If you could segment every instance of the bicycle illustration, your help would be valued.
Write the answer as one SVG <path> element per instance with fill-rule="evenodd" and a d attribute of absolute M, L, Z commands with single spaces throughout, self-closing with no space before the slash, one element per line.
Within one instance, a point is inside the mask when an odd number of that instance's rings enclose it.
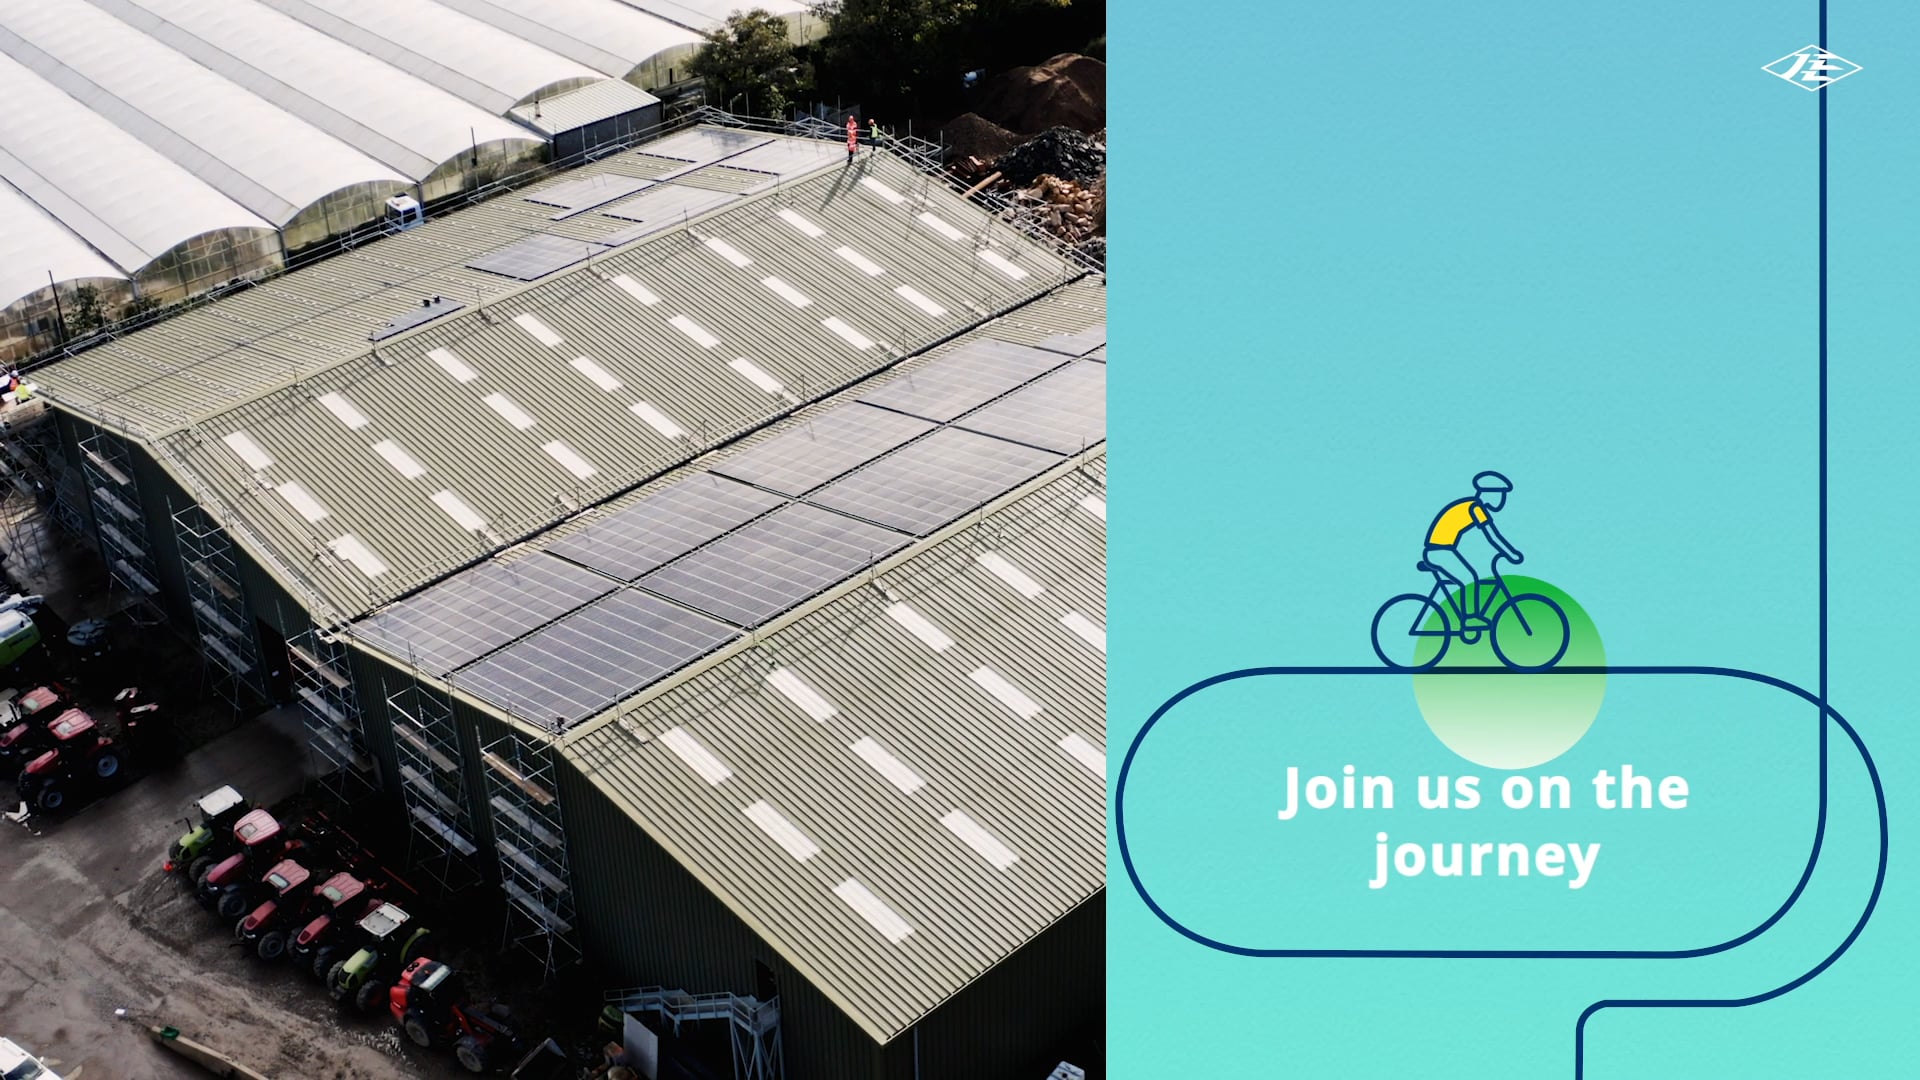
<path fill-rule="evenodd" d="M 1484 471 L 1473 476 L 1473 495 L 1448 502 L 1428 528 L 1418 570 L 1434 575 L 1434 588 L 1425 595 L 1410 593 L 1393 597 L 1380 608 L 1373 621 L 1372 639 L 1375 652 L 1390 669 L 1426 670 L 1438 664 L 1454 637 L 1471 647 L 1485 634 L 1502 665 L 1519 670 L 1543 670 L 1560 661 L 1569 646 L 1570 628 L 1566 614 L 1554 600 L 1536 593 L 1513 594 L 1498 568 L 1502 560 L 1519 565 L 1524 557 L 1494 523 L 1513 490 L 1513 481 L 1498 471 Z M 1467 534 L 1480 534 L 1496 551 L 1489 567 L 1490 580 L 1483 580 L 1459 549 Z"/>
<path fill-rule="evenodd" d="M 1496 656 L 1505 667 L 1521 671 L 1539 671 L 1552 667 L 1565 655 L 1570 641 L 1570 625 L 1566 613 L 1555 600 L 1537 593 L 1513 593 L 1499 569 L 1506 555 L 1496 554 L 1490 564 L 1491 579 L 1464 585 L 1448 571 L 1423 558 L 1417 568 L 1434 576 L 1433 588 L 1426 594 L 1405 593 L 1386 600 L 1374 617 L 1371 634 L 1375 652 L 1387 667 L 1422 672 L 1438 665 L 1454 638 L 1471 647 L 1486 635 Z"/>

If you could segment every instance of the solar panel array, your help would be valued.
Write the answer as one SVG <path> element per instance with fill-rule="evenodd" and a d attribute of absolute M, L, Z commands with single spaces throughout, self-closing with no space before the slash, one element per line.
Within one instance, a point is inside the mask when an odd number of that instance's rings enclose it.
<path fill-rule="evenodd" d="M 1065 363 L 1060 355 L 1026 346 L 989 339 L 976 339 L 861 396 L 860 401 L 945 423 Z"/>
<path fill-rule="evenodd" d="M 703 165 L 747 151 L 774 141 L 771 137 L 747 132 L 701 127 L 646 145 L 644 155 L 672 158 Z"/>
<path fill-rule="evenodd" d="M 466 668 L 455 680 L 456 685 L 516 715 L 539 723 L 560 726 L 589 716 L 709 652 L 737 634 L 737 630 L 656 597 L 625 588 L 546 627 Z"/>
<path fill-rule="evenodd" d="M 814 494 L 810 502 L 923 537 L 974 508 L 1014 488 L 1062 460 L 1061 455 L 955 428 L 946 428 L 872 463 Z"/>
<path fill-rule="evenodd" d="M 798 496 L 932 429 L 937 425 L 919 418 L 851 401 L 823 412 L 804 423 L 710 467 L 715 472 L 792 496 Z"/>
<path fill-rule="evenodd" d="M 542 232 L 502 246 L 466 262 L 468 268 L 526 281 L 532 281 L 556 272 L 606 250 L 602 244 Z"/>
<path fill-rule="evenodd" d="M 1039 343 L 1039 347 L 1071 356 L 1082 356 L 1107 343 L 1107 333 L 1106 324 L 1102 322 L 1075 333 L 1054 335 Z"/>
<path fill-rule="evenodd" d="M 613 590 L 615 582 L 560 559 L 535 552 L 513 560 L 490 560 L 379 611 L 355 626 L 356 635 L 413 661 L 432 674 L 443 675 Z"/>
<path fill-rule="evenodd" d="M 547 187 L 525 196 L 528 201 L 556 207 L 567 213 L 583 210 L 630 195 L 653 185 L 653 180 L 608 173 L 592 176 Z"/>
<path fill-rule="evenodd" d="M 958 421 L 960 427 L 1064 454 L 1076 453 L 1105 439 L 1106 364 L 1081 361 L 1053 373 Z"/>
<path fill-rule="evenodd" d="M 755 627 L 909 543 L 907 536 L 812 506 L 790 504 L 638 580 L 641 587 L 743 627 Z"/>
<path fill-rule="evenodd" d="M 686 220 L 736 200 L 740 196 L 730 193 L 664 183 L 630 199 L 599 211 L 605 216 L 637 222 L 648 227 L 628 240 L 679 224 Z"/>
<path fill-rule="evenodd" d="M 414 307 L 408 309 L 368 334 L 368 341 L 379 341 L 394 336 L 443 316 L 464 309 L 465 303 L 435 296 Z"/>
<path fill-rule="evenodd" d="M 628 582 L 784 503 L 783 497 L 709 473 L 697 473 L 599 519 L 586 528 L 548 544 L 545 550 Z"/>

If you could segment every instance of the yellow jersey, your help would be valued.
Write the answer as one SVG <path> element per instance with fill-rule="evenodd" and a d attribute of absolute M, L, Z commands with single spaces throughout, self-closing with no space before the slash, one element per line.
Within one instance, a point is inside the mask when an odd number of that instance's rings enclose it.
<path fill-rule="evenodd" d="M 1426 546 L 1435 547 L 1455 547 L 1463 533 L 1472 527 L 1490 522 L 1490 514 L 1476 498 L 1465 498 L 1452 503 L 1442 510 L 1431 525 Z"/>

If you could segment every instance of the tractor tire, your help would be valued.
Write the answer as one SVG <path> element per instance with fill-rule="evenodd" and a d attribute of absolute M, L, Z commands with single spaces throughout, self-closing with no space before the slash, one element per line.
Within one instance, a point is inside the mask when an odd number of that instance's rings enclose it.
<path fill-rule="evenodd" d="M 380 1010 L 387 997 L 387 987 L 375 979 L 370 978 L 355 993 L 354 1004 L 359 1013 L 370 1016 Z"/>
<path fill-rule="evenodd" d="M 41 789 L 37 796 L 36 801 L 39 810 L 46 813 L 55 813 L 63 807 L 66 801 L 66 796 L 64 792 L 59 786 L 51 784 Z"/>
<path fill-rule="evenodd" d="M 454 1054 L 459 1063 L 470 1072 L 478 1074 L 488 1071 L 491 1065 L 486 1046 L 470 1035 L 460 1037 L 454 1044 Z"/>
<path fill-rule="evenodd" d="M 240 919 L 246 915 L 248 907 L 248 900 L 244 893 L 236 889 L 220 892 L 215 902 L 215 913 L 223 919 Z"/>
<path fill-rule="evenodd" d="M 262 934 L 255 947 L 256 956 L 263 961 L 276 964 L 287 956 L 287 936 L 284 931 L 274 930 Z"/>
<path fill-rule="evenodd" d="M 345 960 L 335 962 L 328 968 L 325 978 L 325 985 L 330 995 L 338 1002 L 346 996 L 348 989 L 346 983 Z"/>
<path fill-rule="evenodd" d="M 121 763 L 119 755 L 111 750 L 98 754 L 93 763 L 93 771 L 96 777 L 102 780 L 107 780 L 117 776 L 120 771 Z"/>
<path fill-rule="evenodd" d="M 325 981 L 331 968 L 335 962 L 336 950 L 330 946 L 323 946 L 316 951 L 311 961 L 310 972 L 315 979 Z"/>
<path fill-rule="evenodd" d="M 197 888 L 216 861 L 211 855 L 201 855 L 193 860 L 188 869 L 186 879 L 189 884 Z"/>
<path fill-rule="evenodd" d="M 185 850 L 177 840 L 169 844 L 166 857 L 167 861 L 172 867 L 179 868 L 185 856 Z"/>
<path fill-rule="evenodd" d="M 403 1019 L 402 1026 L 409 1039 L 416 1045 L 423 1048 L 432 1048 L 435 1042 L 433 1033 L 428 1027 L 422 1014 L 417 1009 L 408 1011 Z"/>

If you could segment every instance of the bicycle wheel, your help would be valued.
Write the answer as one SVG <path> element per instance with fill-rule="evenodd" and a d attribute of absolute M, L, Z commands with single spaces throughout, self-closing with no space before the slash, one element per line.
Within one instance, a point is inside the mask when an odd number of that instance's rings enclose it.
<path fill-rule="evenodd" d="M 1570 641 L 1570 625 L 1564 610 L 1554 601 L 1540 594 L 1522 593 L 1511 597 L 1494 615 L 1490 638 L 1495 655 L 1509 668 L 1524 671 L 1538 671 L 1552 667 L 1566 654 Z"/>
<path fill-rule="evenodd" d="M 1387 667 L 1398 670 L 1424 671 L 1438 664 L 1450 642 L 1452 631 L 1445 609 L 1426 595 L 1409 593 L 1393 597 L 1378 610 L 1372 624 L 1372 642 L 1376 654 Z"/>

